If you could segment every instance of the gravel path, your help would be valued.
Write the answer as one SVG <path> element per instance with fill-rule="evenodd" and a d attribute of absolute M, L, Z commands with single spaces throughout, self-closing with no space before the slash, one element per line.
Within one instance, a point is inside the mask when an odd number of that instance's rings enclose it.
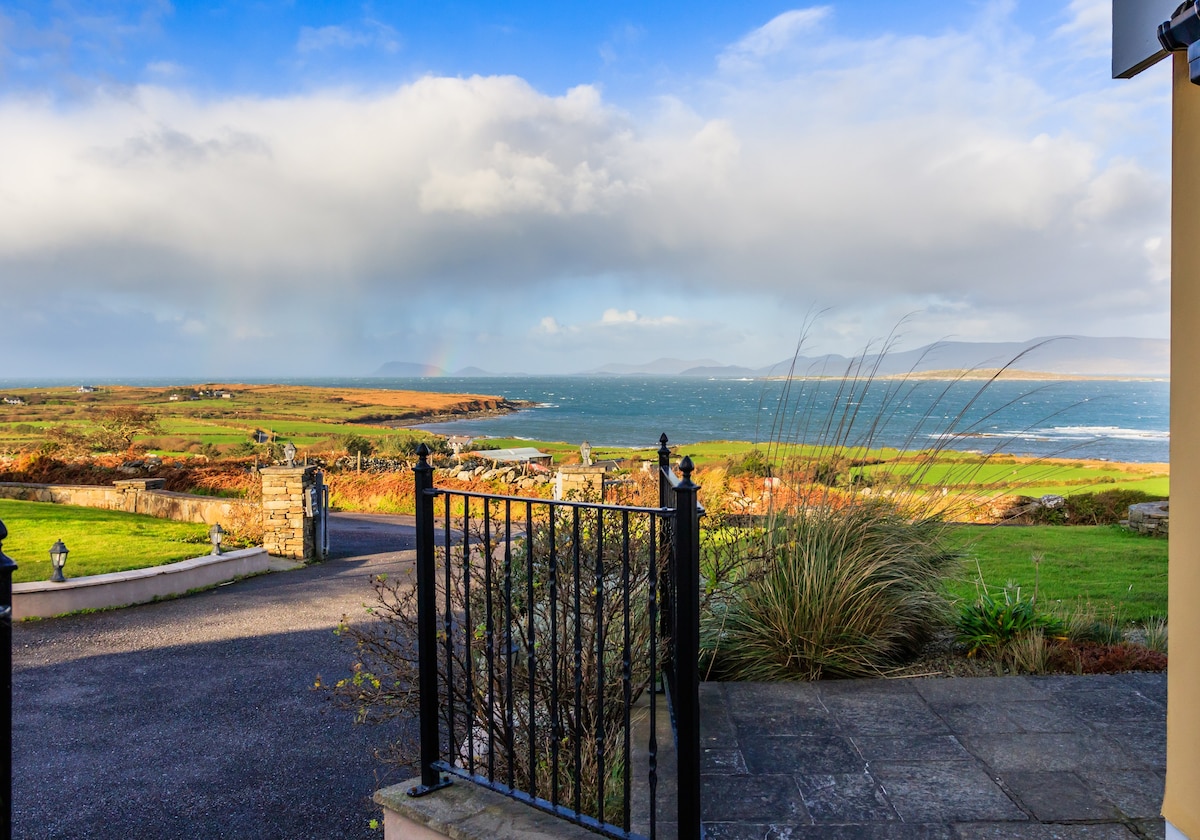
<path fill-rule="evenodd" d="M 109 612 L 20 624 L 14 628 L 14 837 L 25 838 L 323 838 L 379 838 L 367 823 L 378 811 L 369 799 L 377 787 L 400 780 L 372 758 L 371 747 L 389 737 L 385 727 L 359 727 L 311 687 L 317 674 L 330 679 L 349 673 L 349 643 L 331 632 L 343 614 L 358 614 L 371 597 L 370 576 L 383 572 L 394 575 L 411 566 L 412 518 L 342 514 L 331 517 L 332 559 L 320 565 L 245 580 L 190 597 Z"/>

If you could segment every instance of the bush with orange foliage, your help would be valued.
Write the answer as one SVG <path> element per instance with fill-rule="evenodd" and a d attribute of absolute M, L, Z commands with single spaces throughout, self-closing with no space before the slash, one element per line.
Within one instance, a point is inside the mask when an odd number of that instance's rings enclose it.
<path fill-rule="evenodd" d="M 124 459 L 119 456 L 99 456 L 79 461 L 66 461 L 34 452 L 23 454 L 0 466 L 0 481 L 72 485 L 110 485 L 115 481 L 135 476 L 160 478 L 164 480 L 164 489 L 171 491 L 247 497 L 258 487 L 258 480 L 243 462 L 206 463 L 189 460 L 165 460 L 152 469 L 123 467 Z"/>

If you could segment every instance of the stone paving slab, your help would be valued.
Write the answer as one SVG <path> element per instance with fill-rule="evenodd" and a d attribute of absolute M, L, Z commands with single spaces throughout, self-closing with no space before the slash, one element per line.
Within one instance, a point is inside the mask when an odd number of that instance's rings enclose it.
<path fill-rule="evenodd" d="M 1031 840 L 1152 840 L 1165 836 L 1160 810 L 1164 786 L 1166 674 L 1127 674 L 1112 676 L 1005 677 L 961 679 L 855 680 L 789 684 L 704 684 L 701 688 L 705 826 L 709 840 L 986 840 L 1016 838 Z"/>

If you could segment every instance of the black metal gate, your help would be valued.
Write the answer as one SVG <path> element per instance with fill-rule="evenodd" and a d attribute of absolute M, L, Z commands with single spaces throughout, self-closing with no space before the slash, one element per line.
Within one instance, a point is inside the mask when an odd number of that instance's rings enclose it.
<path fill-rule="evenodd" d="M 420 691 L 421 785 L 410 792 L 420 796 L 447 784 L 450 776 L 465 778 L 615 838 L 655 838 L 659 819 L 655 703 L 637 703 L 664 683 L 674 725 L 678 774 L 678 812 L 662 818 L 678 824 L 679 838 L 700 838 L 700 763 L 698 685 L 699 511 L 690 458 L 683 458 L 678 477 L 670 469 L 666 435 L 660 439 L 660 508 L 502 496 L 436 488 L 424 445 L 415 468 Z M 645 749 L 650 756 L 644 777 L 636 777 L 633 741 L 638 707 L 650 717 Z M 649 821 L 644 834 L 633 826 L 631 801 L 649 797 Z"/>

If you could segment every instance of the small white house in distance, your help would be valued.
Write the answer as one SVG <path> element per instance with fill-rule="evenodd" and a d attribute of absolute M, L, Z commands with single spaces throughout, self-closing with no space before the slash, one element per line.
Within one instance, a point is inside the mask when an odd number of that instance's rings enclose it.
<path fill-rule="evenodd" d="M 461 457 L 463 450 L 474 442 L 474 437 L 459 435 L 454 435 L 447 438 L 447 445 L 456 457 Z"/>
<path fill-rule="evenodd" d="M 474 451 L 467 454 L 471 457 L 491 462 L 496 465 L 503 464 L 526 464 L 549 468 L 553 455 L 542 452 L 532 447 Z"/>

